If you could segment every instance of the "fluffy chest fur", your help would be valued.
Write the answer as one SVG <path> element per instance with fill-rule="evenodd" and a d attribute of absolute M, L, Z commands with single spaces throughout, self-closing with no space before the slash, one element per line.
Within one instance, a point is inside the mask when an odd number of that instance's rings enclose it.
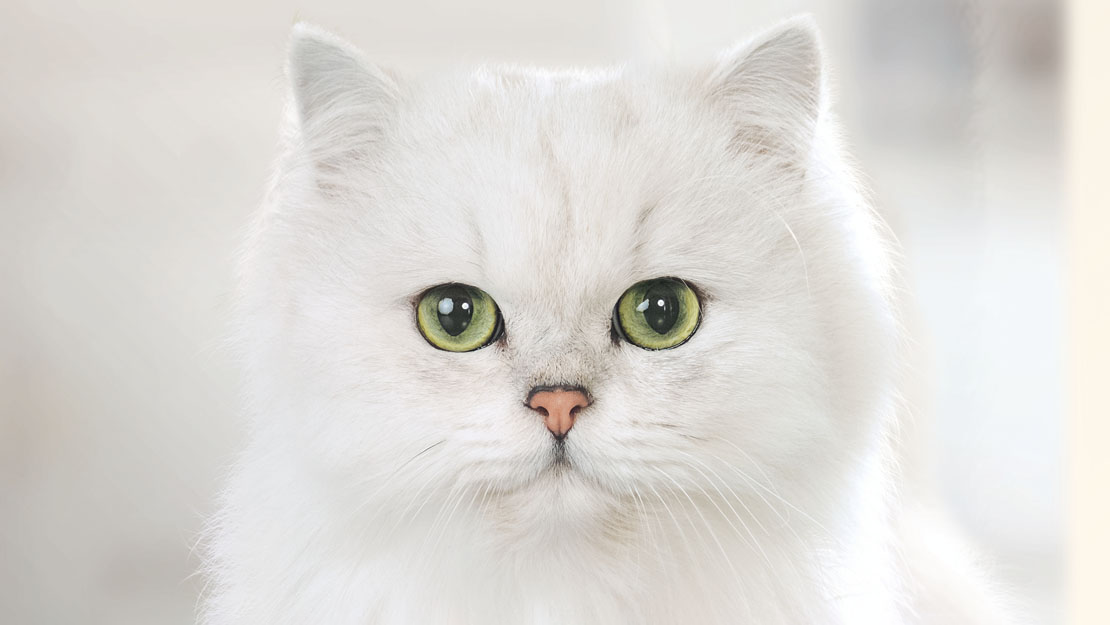
<path fill-rule="evenodd" d="M 416 84 L 386 75 L 341 41 L 301 26 L 292 41 L 289 71 L 293 94 L 286 146 L 272 192 L 245 250 L 240 329 L 252 433 L 213 525 L 206 623 L 222 624 L 563 623 L 896 623 L 917 620 L 911 576 L 900 562 L 898 482 L 889 451 L 894 430 L 898 338 L 885 244 L 837 148 L 824 97 L 820 57 L 812 25 L 796 20 L 724 55 L 716 65 L 698 70 L 613 70 L 575 73 L 491 68 Z M 535 399 L 576 397 L 573 412 L 553 416 L 563 401 Z M 657 342 L 638 341 L 636 323 Z"/>
<path fill-rule="evenodd" d="M 250 487 L 269 482 L 288 496 L 276 495 L 275 506 L 313 504 L 313 512 L 300 514 L 296 524 L 274 524 L 275 508 L 237 511 L 250 534 L 229 533 L 237 563 L 250 565 L 235 572 L 247 584 L 224 587 L 243 604 L 218 616 L 226 622 L 243 623 L 887 623 L 901 622 L 899 574 L 888 555 L 882 527 L 846 517 L 836 528 L 822 527 L 784 504 L 743 510 L 744 503 L 716 493 L 708 495 L 675 487 L 650 487 L 627 504 L 633 511 L 588 509 L 592 522 L 582 522 L 584 502 L 541 505 L 547 520 L 521 519 L 516 507 L 533 505 L 508 497 L 501 504 L 479 491 L 425 497 L 413 512 L 380 511 L 371 527 L 357 522 L 339 523 L 327 504 L 277 476 L 256 476 Z M 544 484 L 553 499 L 564 496 L 560 489 L 577 487 L 568 482 Z"/>

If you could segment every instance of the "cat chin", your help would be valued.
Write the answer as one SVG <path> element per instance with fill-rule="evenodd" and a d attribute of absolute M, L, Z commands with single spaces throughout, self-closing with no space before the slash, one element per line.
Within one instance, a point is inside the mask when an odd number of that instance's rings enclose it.
<path fill-rule="evenodd" d="M 547 550 L 553 541 L 564 544 L 581 542 L 587 536 L 598 536 L 598 527 L 614 525 L 616 521 L 629 515 L 618 498 L 575 468 L 563 465 L 553 465 L 524 486 L 498 497 L 498 505 L 492 506 L 486 514 L 498 533 L 509 539 L 509 544 L 526 550 L 530 543 L 540 550 Z"/>
<path fill-rule="evenodd" d="M 609 501 L 623 498 L 628 492 L 627 484 L 613 483 L 613 476 L 603 472 L 598 474 L 596 463 L 580 449 L 568 444 L 566 448 L 555 447 L 549 457 L 534 475 L 523 484 L 521 488 L 528 490 L 535 496 L 542 495 L 557 503 L 564 504 L 588 498 Z"/>
<path fill-rule="evenodd" d="M 527 483 L 502 495 L 500 505 L 495 509 L 497 514 L 514 518 L 516 522 L 528 526 L 568 524 L 573 527 L 579 523 L 611 515 L 617 506 L 617 499 L 609 490 L 568 462 L 555 460 Z"/>

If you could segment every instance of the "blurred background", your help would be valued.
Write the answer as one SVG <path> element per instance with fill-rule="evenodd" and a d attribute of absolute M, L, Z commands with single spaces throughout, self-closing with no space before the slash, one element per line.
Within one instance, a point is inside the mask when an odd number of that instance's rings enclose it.
<path fill-rule="evenodd" d="M 265 186 L 274 151 L 284 91 L 281 69 L 286 35 L 294 20 L 308 20 L 338 32 L 384 63 L 408 71 L 487 60 L 556 65 L 611 63 L 632 59 L 703 61 L 732 42 L 800 11 L 814 12 L 825 38 L 836 89 L 836 106 L 879 208 L 901 239 L 914 302 L 924 388 L 917 400 L 936 455 L 935 475 L 955 518 L 1023 598 L 1033 623 L 1061 623 L 1063 246 L 1060 135 L 1060 5 L 1049 0 L 623 1 L 417 0 L 406 2 L 199 0 L 174 4 L 146 1 L 6 0 L 0 10 L 0 500 L 0 624 L 189 624 L 203 581 L 192 575 L 198 564 L 193 545 L 239 439 L 236 371 L 220 342 L 227 327 L 235 249 Z"/>

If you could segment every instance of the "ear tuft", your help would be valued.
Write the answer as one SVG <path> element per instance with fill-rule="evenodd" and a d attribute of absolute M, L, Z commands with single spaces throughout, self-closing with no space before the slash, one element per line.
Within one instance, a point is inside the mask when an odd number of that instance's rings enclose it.
<path fill-rule="evenodd" d="M 737 125 L 736 148 L 747 152 L 753 147 L 760 151 L 788 149 L 810 141 L 824 102 L 824 92 L 821 48 L 815 22 L 809 15 L 788 20 L 748 42 L 735 47 L 723 54 L 709 80 L 710 98 L 722 104 Z"/>
<path fill-rule="evenodd" d="M 373 150 L 373 145 L 384 135 L 396 106 L 399 91 L 396 82 L 377 67 L 369 63 L 357 48 L 321 28 L 305 23 L 298 23 L 293 28 L 289 42 L 287 69 L 302 140 L 306 148 L 316 156 L 318 164 L 333 168 L 344 166 L 343 158 L 365 159 Z"/>
<path fill-rule="evenodd" d="M 294 26 L 290 39 L 287 69 L 301 122 L 308 125 L 334 108 L 395 98 L 397 89 L 393 81 L 380 70 L 367 62 L 358 49 L 334 35 L 314 25 L 299 23 Z"/>

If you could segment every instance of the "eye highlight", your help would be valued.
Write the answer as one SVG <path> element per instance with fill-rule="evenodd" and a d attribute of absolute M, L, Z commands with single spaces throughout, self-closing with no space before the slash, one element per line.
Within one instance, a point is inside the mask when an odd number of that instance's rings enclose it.
<path fill-rule="evenodd" d="M 503 327 L 499 310 L 492 297 L 478 288 L 462 284 L 452 283 L 433 287 L 423 294 L 417 306 L 417 326 L 424 338 L 433 346 L 442 350 L 454 352 L 467 352 L 485 347 L 501 336 Z"/>
<path fill-rule="evenodd" d="M 696 331 L 700 321 L 700 306 L 696 293 L 682 281 L 672 278 L 660 278 L 640 282 L 634 285 L 623 294 L 614 308 L 613 326 L 620 337 L 642 349 L 659 350 L 676 347 L 687 341 Z"/>

